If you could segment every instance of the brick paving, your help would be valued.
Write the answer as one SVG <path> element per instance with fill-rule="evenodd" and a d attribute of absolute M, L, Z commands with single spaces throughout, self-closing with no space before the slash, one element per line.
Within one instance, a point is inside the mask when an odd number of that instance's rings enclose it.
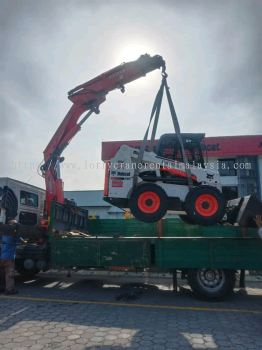
<path fill-rule="evenodd" d="M 184 289 L 176 294 L 171 291 L 164 285 L 125 284 L 121 286 L 111 281 L 79 279 L 43 275 L 32 281 L 18 281 L 19 295 L 13 299 L 5 299 L 0 297 L 0 350 L 30 350 L 55 349 L 59 350 L 120 349 L 153 349 L 157 350 L 166 349 L 262 349 L 262 283 L 248 285 L 247 295 L 237 293 L 225 302 L 205 302 L 194 299 L 190 291 Z M 40 301 L 34 298 L 58 299 L 62 302 L 54 301 Z M 124 296 L 120 301 L 116 301 L 120 295 Z M 23 297 L 32 298 L 32 300 L 22 300 Z M 143 306 L 129 307 L 134 304 L 139 304 Z M 121 303 L 125 305 L 114 305 L 110 303 Z M 91 300 L 93 304 L 84 304 Z M 171 308 L 160 308 L 167 305 Z M 128 300 L 129 293 L 132 297 Z"/>

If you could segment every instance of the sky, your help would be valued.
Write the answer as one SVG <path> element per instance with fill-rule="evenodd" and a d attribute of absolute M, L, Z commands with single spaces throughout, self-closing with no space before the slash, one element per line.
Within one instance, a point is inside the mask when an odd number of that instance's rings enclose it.
<path fill-rule="evenodd" d="M 230 135 L 262 134 L 261 112 L 262 106 L 262 0 L 150 0 L 122 0 L 0 0 L 0 34 L 1 44 L 0 67 L 1 77 L 0 112 L 0 128 L 1 150 L 0 177 L 6 176 L 44 188 L 44 181 L 37 171 L 43 157 L 42 153 L 60 123 L 71 106 L 71 102 L 67 99 L 67 92 L 76 86 L 121 63 L 136 59 L 143 53 L 162 55 L 166 61 L 169 85 L 179 119 L 182 132 L 204 132 L 207 136 Z M 101 105 L 101 113 L 90 118 L 64 152 L 65 161 L 61 170 L 66 190 L 102 189 L 104 173 L 101 164 L 101 141 L 142 139 L 147 126 L 154 98 L 161 81 L 161 73 L 157 70 L 138 80 L 127 85 L 125 94 L 116 91 L 109 94 L 105 103 Z M 163 105 L 157 136 L 167 132 L 174 132 L 166 104 Z"/>

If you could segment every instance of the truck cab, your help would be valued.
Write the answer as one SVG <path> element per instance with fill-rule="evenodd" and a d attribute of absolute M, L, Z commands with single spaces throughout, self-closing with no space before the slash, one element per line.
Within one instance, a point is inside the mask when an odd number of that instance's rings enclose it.
<path fill-rule="evenodd" d="M 27 184 L 23 182 L 6 177 L 0 177 L 0 223 L 6 223 L 9 218 L 15 218 L 20 224 L 25 225 L 34 226 L 38 224 L 43 213 L 45 194 L 45 190 L 35 186 Z"/>

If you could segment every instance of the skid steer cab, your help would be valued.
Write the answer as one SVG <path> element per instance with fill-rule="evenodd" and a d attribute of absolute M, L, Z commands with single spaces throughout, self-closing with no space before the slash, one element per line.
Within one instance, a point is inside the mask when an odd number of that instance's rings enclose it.
<path fill-rule="evenodd" d="M 167 210 L 175 211 L 186 223 L 205 225 L 213 225 L 220 221 L 225 214 L 225 200 L 221 191 L 220 178 L 218 172 L 205 168 L 202 153 L 201 143 L 205 134 L 181 134 L 182 140 L 187 158 L 187 164 L 184 164 L 180 143 L 176 134 L 163 134 L 153 151 L 144 151 L 142 157 L 139 150 L 123 144 L 112 159 L 106 165 L 104 200 L 121 208 L 129 208 L 136 219 L 149 223 L 158 221 L 166 214 Z"/>

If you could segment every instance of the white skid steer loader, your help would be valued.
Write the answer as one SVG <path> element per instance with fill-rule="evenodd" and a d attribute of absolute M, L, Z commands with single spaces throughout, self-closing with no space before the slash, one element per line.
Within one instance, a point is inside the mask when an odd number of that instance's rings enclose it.
<path fill-rule="evenodd" d="M 220 177 L 217 171 L 205 169 L 201 149 L 201 140 L 205 134 L 181 134 L 182 139 L 188 162 L 186 165 L 182 159 L 180 145 L 176 134 L 164 134 L 160 139 L 156 148 L 156 152 L 144 150 L 142 158 L 138 163 L 140 150 L 123 144 L 108 164 L 106 171 L 106 189 L 104 199 L 117 206 L 124 208 L 129 208 L 136 218 L 145 222 L 152 222 L 157 221 L 163 217 L 168 209 L 180 212 L 182 218 L 185 222 L 206 225 L 211 225 L 220 221 L 225 213 L 225 200 L 221 191 Z M 187 171 L 189 171 L 191 181 L 189 186 Z"/>

